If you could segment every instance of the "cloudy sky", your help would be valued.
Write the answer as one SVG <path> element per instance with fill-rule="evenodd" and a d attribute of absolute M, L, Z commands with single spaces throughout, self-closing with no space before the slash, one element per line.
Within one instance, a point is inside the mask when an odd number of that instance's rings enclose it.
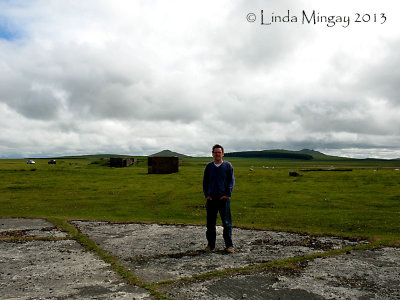
<path fill-rule="evenodd" d="M 0 158 L 108 153 L 136 155 L 147 155 L 166 149 L 196 156 L 210 155 L 212 144 L 221 143 L 227 152 L 247 150 L 279 149 L 298 150 L 308 147 L 328 154 L 363 158 L 367 157 L 398 158 L 400 153 L 400 2 L 396 0 L 323 1 L 231 0 L 214 1 L 102 0 L 0 0 Z"/>

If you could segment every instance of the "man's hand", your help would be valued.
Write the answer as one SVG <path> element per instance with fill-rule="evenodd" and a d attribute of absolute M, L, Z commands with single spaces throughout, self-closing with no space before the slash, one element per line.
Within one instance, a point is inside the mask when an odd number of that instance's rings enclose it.
<path fill-rule="evenodd" d="M 220 196 L 220 200 L 224 200 L 229 198 L 229 196 L 225 195 L 221 197 Z M 207 196 L 206 199 L 207 200 L 213 200 L 211 196 Z"/>

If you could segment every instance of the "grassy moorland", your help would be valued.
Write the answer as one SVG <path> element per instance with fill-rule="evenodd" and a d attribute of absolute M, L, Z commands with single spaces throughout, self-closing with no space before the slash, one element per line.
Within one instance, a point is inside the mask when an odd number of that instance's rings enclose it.
<path fill-rule="evenodd" d="M 386 240 L 400 245 L 400 171 L 394 170 L 400 166 L 400 161 L 368 160 L 309 160 L 305 161 L 231 157 L 225 159 L 232 162 L 235 171 L 236 185 L 231 201 L 234 226 L 325 234 Z M 205 165 L 211 158 L 188 158 L 183 160 L 178 173 L 162 175 L 148 174 L 146 158 L 139 158 L 139 165 L 123 168 L 111 168 L 104 165 L 105 160 L 95 156 L 71 158 L 59 158 L 56 165 L 47 165 L 48 159 L 37 159 L 35 165 L 27 165 L 25 160 L 0 160 L 0 217 L 34 217 L 68 219 L 89 219 L 131 222 L 149 222 L 205 224 L 204 198 L 202 194 L 202 176 Z M 304 172 L 299 170 L 314 168 L 351 168 L 353 171 L 333 172 Z M 296 171 L 304 176 L 290 178 L 289 171 Z"/>

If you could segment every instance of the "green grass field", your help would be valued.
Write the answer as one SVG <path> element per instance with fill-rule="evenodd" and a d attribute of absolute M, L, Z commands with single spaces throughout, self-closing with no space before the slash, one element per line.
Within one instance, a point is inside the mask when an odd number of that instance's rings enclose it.
<path fill-rule="evenodd" d="M 359 160 L 315 161 L 274 160 L 241 158 L 226 158 L 234 165 L 236 184 L 231 201 L 233 221 L 234 226 L 253 228 L 292 231 L 353 237 L 363 237 L 373 240 L 384 240 L 391 244 L 400 245 L 400 171 L 394 171 L 400 166 L 400 161 Z M 32 217 L 68 219 L 88 219 L 130 222 L 157 222 L 166 223 L 205 224 L 205 202 L 202 192 L 202 178 L 205 165 L 212 158 L 191 158 L 183 160 L 178 173 L 161 175 L 147 173 L 147 164 L 145 158 L 139 158 L 139 165 L 123 168 L 111 168 L 103 165 L 103 159 L 93 156 L 85 158 L 59 158 L 56 165 L 47 165 L 48 159 L 37 159 L 35 165 L 27 165 L 25 160 L 0 160 L 0 217 Z M 298 170 L 309 168 L 332 168 L 353 168 L 351 172 L 302 172 Z M 304 176 L 298 177 L 289 177 L 289 171 L 296 171 Z"/>

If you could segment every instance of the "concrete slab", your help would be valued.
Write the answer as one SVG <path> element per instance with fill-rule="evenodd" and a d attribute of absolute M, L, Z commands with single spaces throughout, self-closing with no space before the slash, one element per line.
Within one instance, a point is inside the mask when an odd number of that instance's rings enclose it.
<path fill-rule="evenodd" d="M 226 254 L 223 250 L 222 227 L 217 228 L 218 237 L 216 251 L 212 253 L 205 253 L 202 249 L 206 247 L 205 227 L 197 226 L 164 225 L 152 224 L 113 224 L 106 222 L 75 221 L 71 223 L 76 226 L 105 250 L 122 259 L 123 263 L 138 277 L 145 282 L 151 283 L 180 278 L 231 268 L 243 267 L 286 258 L 298 256 L 356 245 L 360 242 L 341 239 L 333 237 L 312 237 L 308 235 L 290 233 L 254 230 L 249 230 L 233 228 L 233 237 L 236 249 L 235 254 Z"/>
<path fill-rule="evenodd" d="M 200 281 L 179 282 L 159 287 L 165 294 L 174 299 L 222 299 L 226 300 L 231 299 L 400 299 L 400 249 L 387 247 L 383 249 L 355 251 L 340 256 L 316 259 L 308 263 L 301 271 L 286 273 L 282 270 L 254 271 L 248 274 L 231 275 Z"/>
<path fill-rule="evenodd" d="M 15 218 L 5 218 L 0 220 L 0 237 L 62 237 L 66 237 L 67 233 L 59 231 L 53 224 L 43 219 Z"/>
<path fill-rule="evenodd" d="M 355 241 L 331 237 L 315 237 L 307 235 L 280 232 L 234 229 L 233 235 L 237 253 L 227 254 L 223 251 L 222 228 L 218 228 L 217 251 L 212 253 L 202 251 L 205 245 L 205 228 L 198 226 L 143 224 L 117 224 L 93 221 L 73 221 L 71 223 L 96 242 L 105 250 L 119 258 L 137 277 L 145 282 L 154 283 L 171 279 L 178 279 L 229 268 L 242 267 L 285 258 L 357 245 L 366 241 Z M 320 258 L 302 263 L 298 270 L 270 269 L 257 269 L 243 273 L 195 280 L 170 282 L 156 285 L 157 289 L 173 299 L 346 299 L 400 299 L 400 248 L 385 247 L 381 249 L 356 251 L 334 257 Z M 61 232 L 45 220 L 31 219 L 0 219 L 0 299 L 108 299 L 112 298 L 129 299 L 153 299 L 147 290 L 126 283 L 115 274 L 109 265 L 90 252 L 86 252 L 80 244 L 67 238 L 65 233 Z M 56 240 L 47 240 L 47 236 L 62 237 Z M 36 240 L 23 239 L 32 236 L 40 238 Z M 10 240 L 9 237 L 17 237 L 17 240 Z"/>
<path fill-rule="evenodd" d="M 380 249 L 357 251 L 353 251 L 348 254 L 326 258 L 319 258 L 309 262 L 299 275 L 293 278 L 287 277 L 281 277 L 279 281 L 273 288 L 301 288 L 328 298 L 361 299 L 400 299 L 400 248 L 385 247 Z"/>
<path fill-rule="evenodd" d="M 80 244 L 73 240 L 58 240 L 54 241 L 42 240 L 26 241 L 22 239 L 15 241 L 4 239 L 0 241 L 0 299 L 108 299 L 112 298 L 127 299 L 152 299 L 147 290 L 127 284 L 116 275 L 107 264 L 92 253 L 86 252 Z M 17 237 L 21 237 L 18 232 L 22 231 L 27 233 L 31 236 L 37 231 L 41 237 L 42 229 L 49 228 L 49 224 L 43 220 L 25 219 L 0 219 L 1 233 L 8 233 L 7 238 L 17 233 Z"/>
<path fill-rule="evenodd" d="M 161 286 L 160 290 L 166 294 L 169 298 L 183 300 L 196 299 L 209 300 L 214 299 L 218 300 L 245 299 L 250 299 L 254 300 L 267 299 L 309 300 L 324 299 L 325 298 L 304 289 L 274 288 L 273 286 L 277 280 L 277 275 L 258 271 L 258 273 L 243 275 L 233 275 L 210 279 L 202 281 L 186 282 L 181 282 L 165 286 Z"/>

